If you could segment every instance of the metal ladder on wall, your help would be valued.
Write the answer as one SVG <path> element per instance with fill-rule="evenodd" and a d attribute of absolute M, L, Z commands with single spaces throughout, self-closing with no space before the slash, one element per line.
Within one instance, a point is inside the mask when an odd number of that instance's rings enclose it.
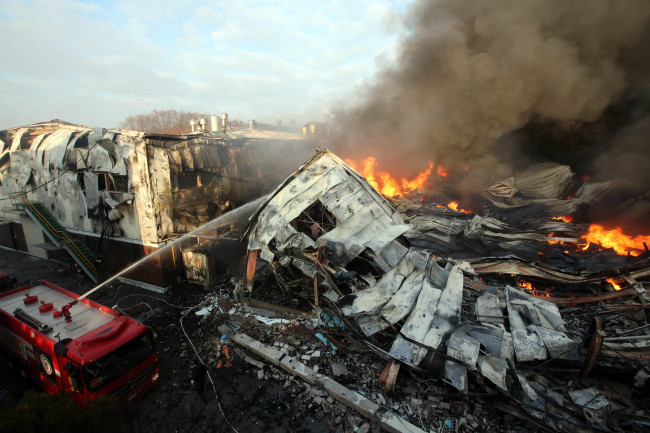
<path fill-rule="evenodd" d="M 12 204 L 17 205 L 22 205 L 27 214 L 36 222 L 56 246 L 64 248 L 85 272 L 95 283 L 99 283 L 107 279 L 111 275 L 108 271 L 101 263 L 97 263 L 95 255 L 84 242 L 79 239 L 71 237 L 67 231 L 52 214 L 42 203 L 34 203 L 29 200 L 25 192 L 10 194 Z"/>

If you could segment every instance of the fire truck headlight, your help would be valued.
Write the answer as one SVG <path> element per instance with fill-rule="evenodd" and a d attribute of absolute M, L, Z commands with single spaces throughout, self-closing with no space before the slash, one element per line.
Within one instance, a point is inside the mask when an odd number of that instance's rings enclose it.
<path fill-rule="evenodd" d="M 159 377 L 159 373 L 157 373 L 153 375 L 151 380 L 153 381 L 151 382 L 155 382 L 157 381 Z"/>

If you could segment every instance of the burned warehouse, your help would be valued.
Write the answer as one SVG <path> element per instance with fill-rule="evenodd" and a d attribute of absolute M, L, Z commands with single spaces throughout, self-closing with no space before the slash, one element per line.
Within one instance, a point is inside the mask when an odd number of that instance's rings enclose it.
<path fill-rule="evenodd" d="M 11 375 L 23 387 L 19 396 L 0 394 L 0 431 L 84 430 L 73 423 L 82 418 L 91 431 L 182 433 L 248 432 L 347 433 L 642 433 L 650 430 L 650 68 L 646 55 L 650 34 L 650 2 L 642 0 L 493 0 L 416 0 L 412 2 L 372 2 L 359 8 L 292 4 L 290 13 L 276 5 L 166 5 L 137 22 L 137 6 L 118 8 L 129 35 L 116 39 L 125 45 L 137 36 L 143 58 L 122 68 L 68 61 L 76 71 L 92 65 L 123 77 L 103 101 L 130 93 L 135 103 L 100 112 L 105 116 L 165 101 L 181 107 L 227 105 L 273 124 L 172 109 L 130 116 L 117 128 L 91 127 L 53 120 L 0 130 L 0 331 L 2 383 Z M 141 94 L 128 87 L 147 79 L 126 73 L 133 65 L 153 77 Z M 146 28 L 162 16 L 185 15 L 186 21 Z M 92 10 L 93 19 L 119 11 L 103 4 Z M 145 123 L 178 114 L 164 130 Z M 69 416 L 45 416 L 73 400 Z M 169 42 L 150 43 L 160 32 L 180 53 L 167 52 Z M 47 393 L 25 391 L 28 376 Z M 97 60 L 119 66 L 122 53 Z M 33 111 L 43 119 L 71 114 Z M 382 36 L 368 27 L 381 16 Z M 48 85 L 62 81 L 52 72 Z M 20 13 L 26 23 L 34 10 Z"/>
<path fill-rule="evenodd" d="M 45 258 L 60 259 L 73 266 L 76 262 L 94 281 L 98 282 L 220 215 L 266 192 L 276 184 L 282 169 L 264 163 L 286 152 L 305 153 L 300 137 L 269 131 L 270 135 L 260 131 L 252 138 L 245 134 L 239 138 L 212 131 L 200 131 L 187 135 L 168 135 L 78 126 L 60 121 L 51 121 L 0 131 L 2 153 L 0 157 L 1 209 L 0 244 Z M 180 250 L 164 256 L 158 255 L 157 263 L 131 279 L 160 288 L 166 288 L 184 274 Z M 270 146 L 257 146 L 260 141 L 276 143 Z"/>
<path fill-rule="evenodd" d="M 644 281 L 650 274 L 649 255 L 642 243 L 629 244 L 619 251 L 591 236 L 592 226 L 570 221 L 573 214 L 602 204 L 615 188 L 615 183 L 578 180 L 569 166 L 553 163 L 536 164 L 483 190 L 481 212 L 473 212 L 427 199 L 414 183 L 404 195 L 381 195 L 371 173 L 360 173 L 329 150 L 321 150 L 268 194 L 259 149 L 208 135 L 164 136 L 126 131 L 106 131 L 50 122 L 5 132 L 16 135 L 4 152 L 5 230 L 16 243 L 50 252 L 64 247 L 75 259 L 85 242 L 108 252 L 134 246 L 164 249 L 164 242 L 178 237 L 166 253 L 131 272 L 149 289 L 164 284 L 165 272 L 219 293 L 205 297 L 200 320 L 264 362 L 255 360 L 236 348 L 235 361 L 242 359 L 263 372 L 265 363 L 301 380 L 388 431 L 419 431 L 436 424 L 433 411 L 415 417 L 427 404 L 407 392 L 414 386 L 405 371 L 439 382 L 436 395 L 475 395 L 478 389 L 495 400 L 498 410 L 551 431 L 617 431 L 616 423 L 647 398 L 640 394 L 648 386 L 647 291 Z M 380 359 L 381 370 L 360 366 L 367 392 L 351 390 L 335 380 L 346 370 L 340 356 L 365 348 L 368 359 Z M 92 261 L 97 273 L 126 266 L 106 255 L 104 261 Z M 629 382 L 625 385 L 603 379 L 599 372 L 609 368 Z M 470 432 L 479 425 L 466 415 L 450 417 Z M 210 359 L 210 333 L 201 336 L 199 352 Z M 644 424 L 645 412 L 626 420 L 628 426 Z M 228 271 L 214 266 L 220 261 L 236 263 Z M 236 254 L 223 245 L 240 241 Z M 407 400 L 386 405 L 386 398 Z M 549 374 L 558 365 L 563 374 Z M 635 390 L 624 397 L 623 389 Z"/>

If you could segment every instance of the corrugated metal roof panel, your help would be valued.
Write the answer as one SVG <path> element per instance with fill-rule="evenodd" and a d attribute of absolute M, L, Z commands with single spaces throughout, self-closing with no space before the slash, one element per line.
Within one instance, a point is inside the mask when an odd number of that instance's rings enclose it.
<path fill-rule="evenodd" d="M 390 299 L 388 303 L 379 311 L 377 315 L 370 317 L 371 320 L 360 322 L 360 327 L 366 336 L 370 336 L 388 327 L 388 326 L 396 323 L 408 315 L 417 299 L 423 286 L 423 281 L 425 277 L 424 272 L 415 270 L 405 280 L 394 295 Z"/>
<path fill-rule="evenodd" d="M 41 146 L 44 150 L 45 154 L 44 163 L 45 168 L 52 167 L 59 169 L 64 169 L 63 164 L 68 143 L 73 133 L 77 131 L 77 130 L 69 128 L 61 128 L 44 139 Z"/>
<path fill-rule="evenodd" d="M 373 287 L 359 291 L 349 297 L 353 300 L 351 304 L 342 308 L 342 312 L 346 315 L 352 315 L 377 311 L 384 306 L 397 291 L 407 276 L 411 274 L 415 268 L 406 255 L 398 265 L 386 273 Z"/>

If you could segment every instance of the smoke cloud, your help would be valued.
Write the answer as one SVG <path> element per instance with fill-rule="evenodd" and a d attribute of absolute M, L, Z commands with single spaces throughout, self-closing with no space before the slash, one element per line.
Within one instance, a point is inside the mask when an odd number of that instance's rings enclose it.
<path fill-rule="evenodd" d="M 641 161 L 650 162 L 646 133 L 642 146 L 637 142 L 648 127 L 641 119 L 623 119 L 615 128 L 609 121 L 604 128 L 611 140 L 603 145 L 601 137 L 591 137 L 598 128 L 584 125 L 598 125 L 613 106 L 629 95 L 630 89 L 646 86 L 649 73 L 647 50 L 649 37 L 650 3 L 646 0 L 490 0 L 421 0 L 411 6 L 407 21 L 409 30 L 398 57 L 397 65 L 386 68 L 366 90 L 359 105 L 345 108 L 338 113 L 340 136 L 336 137 L 335 148 L 344 156 L 359 160 L 370 155 L 377 157 L 381 167 L 399 175 L 412 174 L 425 168 L 427 158 L 448 168 L 461 195 L 474 193 L 532 163 L 550 160 L 566 163 L 580 161 L 584 170 L 602 171 L 609 159 L 596 151 L 617 154 L 620 145 L 622 150 L 634 149 Z M 536 125 L 536 130 L 552 130 L 555 147 L 531 139 L 524 127 Z M 644 179 L 646 189 L 650 189 L 650 179 Z M 617 156 L 621 163 L 626 163 L 626 157 Z M 580 139 L 569 138 L 585 133 Z"/>

